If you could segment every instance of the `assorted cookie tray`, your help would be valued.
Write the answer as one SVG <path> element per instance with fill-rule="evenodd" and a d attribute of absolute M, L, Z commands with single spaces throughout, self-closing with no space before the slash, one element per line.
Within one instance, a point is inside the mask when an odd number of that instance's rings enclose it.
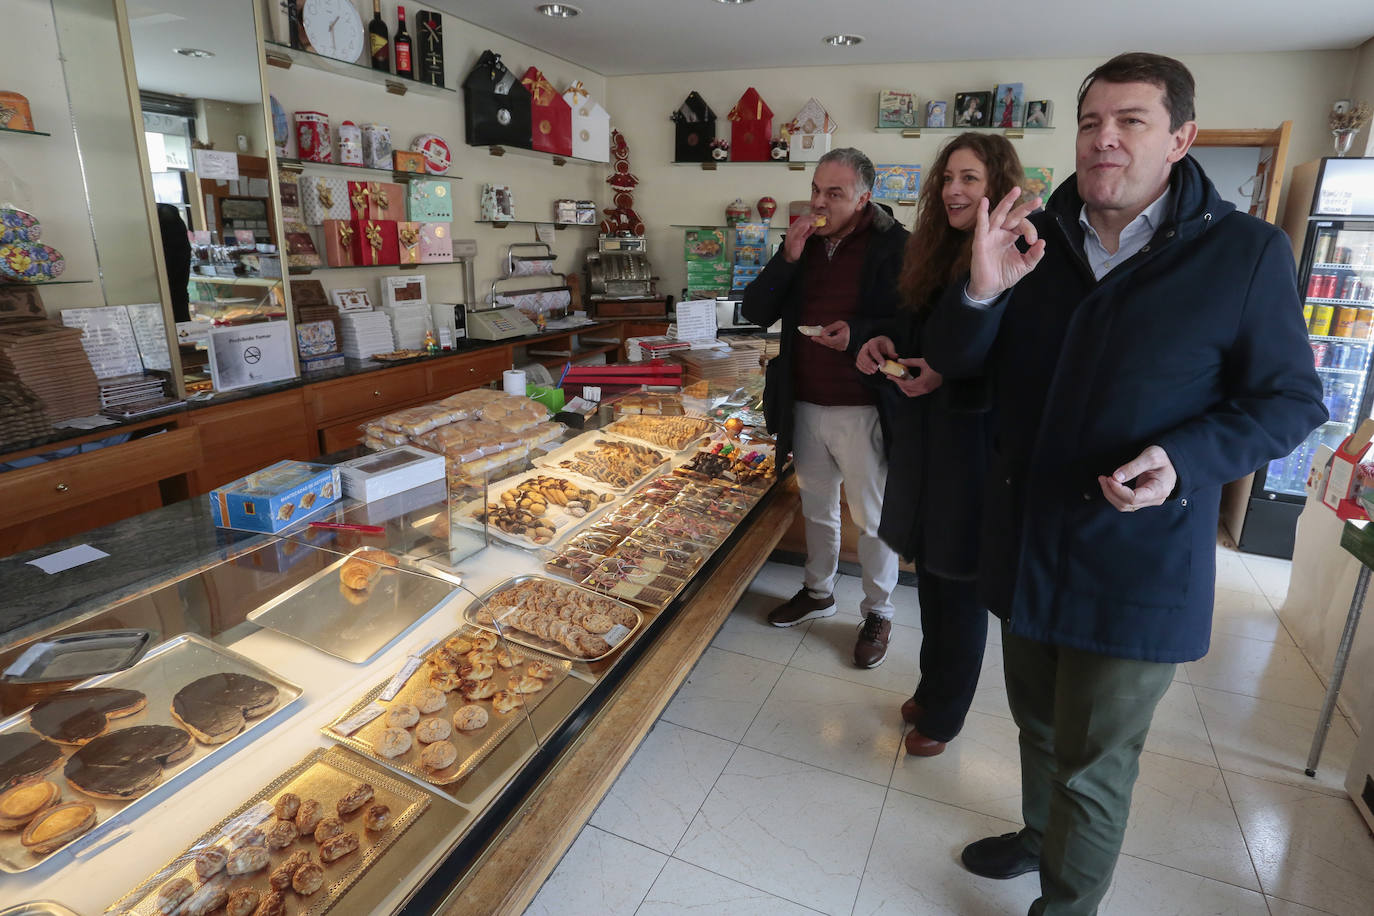
<path fill-rule="evenodd" d="M 165 866 L 104 911 L 119 916 L 147 916 L 284 912 L 299 916 L 319 916 L 329 911 L 430 805 L 429 793 L 339 748 L 317 749 L 254 795 Z"/>
<path fill-rule="evenodd" d="M 549 468 L 541 468 L 512 476 L 489 486 L 487 500 L 472 500 L 461 507 L 458 514 L 459 524 L 481 530 L 484 524 L 491 535 L 505 542 L 527 549 L 550 546 L 560 541 L 573 531 L 590 522 L 616 501 L 617 494 L 607 485 L 587 482 Z"/>
<path fill-rule="evenodd" d="M 716 424 L 704 418 L 684 416 L 661 416 L 649 414 L 626 414 L 608 425 L 603 430 L 617 436 L 658 448 L 665 448 L 680 452 L 703 444 L 708 437 L 718 430 Z"/>
<path fill-rule="evenodd" d="M 553 473 L 572 474 L 621 493 L 630 490 L 665 466 L 670 456 L 657 448 L 600 431 L 592 431 L 576 437 L 552 452 L 532 459 L 532 463 Z"/>
<path fill-rule="evenodd" d="M 594 662 L 606 658 L 633 637 L 642 625 L 642 615 L 628 604 L 578 586 L 536 575 L 523 575 L 506 580 L 469 604 L 464 611 L 464 619 L 475 626 L 501 634 L 506 640 L 571 661 Z"/>
<path fill-rule="evenodd" d="M 159 787 L 206 767 L 271 726 L 301 694 L 301 689 L 259 664 L 195 635 L 183 634 L 155 647 L 130 669 L 88 679 L 0 722 L 0 824 L 0 871 L 26 872 L 63 848 L 102 835 L 117 814 L 126 823 L 167 794 Z"/>
<path fill-rule="evenodd" d="M 571 663 L 525 647 L 515 647 L 482 630 L 464 626 L 422 654 L 420 664 L 397 687 L 393 684 L 400 676 L 378 684 L 322 730 L 326 736 L 366 756 L 435 785 L 451 784 L 469 774 L 569 672 Z"/>

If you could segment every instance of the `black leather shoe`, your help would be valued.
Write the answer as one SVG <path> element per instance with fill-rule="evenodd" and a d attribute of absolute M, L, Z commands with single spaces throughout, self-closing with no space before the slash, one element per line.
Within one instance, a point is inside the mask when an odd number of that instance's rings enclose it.
<path fill-rule="evenodd" d="M 1021 839 L 1020 832 L 982 839 L 966 846 L 961 855 L 962 862 L 970 872 L 983 877 L 994 879 L 1009 879 L 1030 872 L 1039 871 L 1039 856 L 1027 851 Z"/>

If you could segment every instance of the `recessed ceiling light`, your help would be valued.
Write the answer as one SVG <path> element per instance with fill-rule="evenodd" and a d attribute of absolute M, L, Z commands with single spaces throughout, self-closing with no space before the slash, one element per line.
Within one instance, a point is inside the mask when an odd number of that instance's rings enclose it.
<path fill-rule="evenodd" d="M 213 51 L 197 48 L 175 48 L 175 53 L 184 56 L 198 59 L 212 57 L 216 55 Z"/>
<path fill-rule="evenodd" d="M 554 18 L 571 18 L 580 14 L 581 10 L 568 4 L 558 3 L 548 3 L 535 6 L 536 11 L 546 16 Z"/>
<path fill-rule="evenodd" d="M 716 2 L 729 5 L 738 5 L 750 2 L 753 0 L 716 0 Z"/>
<path fill-rule="evenodd" d="M 863 36 L 843 34 L 828 35 L 822 39 L 823 43 L 838 47 L 847 47 L 857 45 L 864 40 Z"/>

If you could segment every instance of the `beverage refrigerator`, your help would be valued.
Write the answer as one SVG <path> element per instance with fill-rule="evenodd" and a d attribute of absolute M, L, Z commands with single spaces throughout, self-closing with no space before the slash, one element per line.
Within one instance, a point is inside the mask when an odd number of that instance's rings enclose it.
<path fill-rule="evenodd" d="M 1254 475 L 1238 545 L 1243 551 L 1291 559 L 1297 520 L 1305 500 L 1305 481 L 1321 444 L 1336 448 L 1363 418 L 1370 416 L 1374 387 L 1370 380 L 1374 339 L 1374 158 L 1352 159 L 1326 158 L 1294 167 L 1284 222 L 1298 258 L 1299 285 L 1315 368 L 1323 384 L 1323 400 L 1331 417 L 1289 455 L 1272 461 Z"/>

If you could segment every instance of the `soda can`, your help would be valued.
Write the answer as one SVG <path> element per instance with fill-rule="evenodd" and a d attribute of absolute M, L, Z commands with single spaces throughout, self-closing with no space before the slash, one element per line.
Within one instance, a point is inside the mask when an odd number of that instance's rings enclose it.
<path fill-rule="evenodd" d="M 1365 370 L 1370 346 L 1366 343 L 1351 343 L 1349 346 L 1349 354 L 1347 362 L 1347 368 L 1360 371 Z"/>
<path fill-rule="evenodd" d="M 1339 298 L 1349 300 L 1355 298 L 1355 292 L 1358 282 L 1355 276 L 1351 275 L 1345 278 L 1341 285 Z"/>
<path fill-rule="evenodd" d="M 1307 298 L 1320 298 L 1324 282 L 1325 275 L 1321 273 L 1313 273 L 1310 276 L 1306 294 Z"/>
<path fill-rule="evenodd" d="M 1304 325 L 1310 327 L 1314 307 L 1312 303 L 1306 302 L 1303 306 L 1303 317 Z"/>
<path fill-rule="evenodd" d="M 1328 263 L 1331 254 L 1334 238 L 1331 234 L 1325 233 L 1320 233 L 1317 238 L 1314 253 L 1314 263 Z"/>
<path fill-rule="evenodd" d="M 1354 306 L 1335 307 L 1332 328 L 1330 332 L 1331 336 L 1342 337 L 1352 337 L 1358 311 Z"/>
<path fill-rule="evenodd" d="M 1314 363 L 1314 367 L 1319 368 L 1326 367 L 1329 353 L 1329 348 L 1327 344 L 1322 342 L 1310 342 L 1310 346 L 1313 354 Z"/>
<path fill-rule="evenodd" d="M 1311 322 L 1309 326 L 1310 333 L 1317 336 L 1330 336 L 1334 309 L 1332 305 L 1318 304 L 1314 306 Z"/>
<path fill-rule="evenodd" d="M 1339 282 L 1339 275 L 1333 273 L 1324 275 L 1324 279 L 1323 290 L 1320 298 L 1331 299 L 1336 299 L 1337 297 Z"/>
<path fill-rule="evenodd" d="M 1362 339 L 1369 338 L 1374 332 L 1374 307 L 1362 307 L 1357 309 L 1357 318 L 1351 336 Z"/>
<path fill-rule="evenodd" d="M 1330 346 L 1327 365 L 1333 368 L 1342 369 L 1347 368 L 1349 353 L 1349 345 L 1345 343 L 1332 343 Z"/>

